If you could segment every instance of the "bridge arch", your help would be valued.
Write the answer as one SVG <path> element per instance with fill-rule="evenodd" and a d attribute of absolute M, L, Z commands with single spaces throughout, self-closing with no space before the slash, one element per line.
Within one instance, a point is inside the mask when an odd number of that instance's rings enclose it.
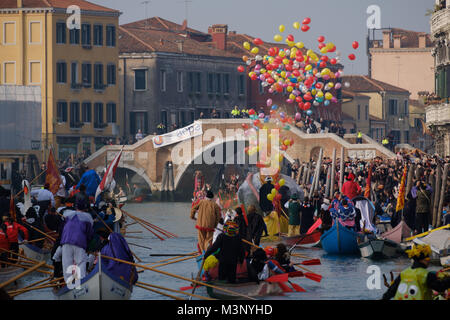
<path fill-rule="evenodd" d="M 117 169 L 124 168 L 122 169 L 127 169 L 132 171 L 144 180 L 147 184 L 149 188 L 150 189 L 154 189 L 155 187 L 153 183 L 146 173 L 144 169 L 143 168 L 139 168 L 129 164 L 125 163 L 119 163 L 117 167 Z M 99 166 L 95 168 L 97 172 L 102 172 L 105 168 L 105 166 Z"/>

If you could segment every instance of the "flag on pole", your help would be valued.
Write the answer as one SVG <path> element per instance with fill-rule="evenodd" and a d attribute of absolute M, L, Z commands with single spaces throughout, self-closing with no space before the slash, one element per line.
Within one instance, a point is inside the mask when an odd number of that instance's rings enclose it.
<path fill-rule="evenodd" d="M 47 168 L 45 181 L 46 185 L 48 183 L 50 187 L 49 186 L 49 191 L 51 191 L 55 195 L 58 190 L 62 182 L 58 167 L 54 158 L 52 150 L 50 150 L 50 151 L 47 162 Z"/>
<path fill-rule="evenodd" d="M 403 172 L 403 173 L 399 190 L 398 198 L 397 199 L 396 212 L 397 212 L 403 209 L 404 207 L 406 181 L 407 171 L 407 166 L 405 165 Z"/>
<path fill-rule="evenodd" d="M 120 151 L 109 165 L 104 175 L 102 180 L 97 188 L 95 196 L 95 200 L 97 200 L 97 197 L 105 190 L 109 190 L 114 180 L 114 175 L 115 173 L 121 157 L 123 149 L 123 146 Z"/>
<path fill-rule="evenodd" d="M 370 200 L 370 192 L 371 184 L 372 168 L 373 166 L 371 165 L 369 169 L 368 176 L 366 183 L 365 191 L 364 193 L 364 197 Z"/>

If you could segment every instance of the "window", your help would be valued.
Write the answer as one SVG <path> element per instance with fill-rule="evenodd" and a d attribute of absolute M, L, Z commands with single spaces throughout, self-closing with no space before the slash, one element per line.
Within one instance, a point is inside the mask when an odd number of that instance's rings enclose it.
<path fill-rule="evenodd" d="M 69 32 L 69 38 L 70 44 L 80 44 L 80 29 L 74 28 L 76 29 L 70 29 Z"/>
<path fill-rule="evenodd" d="M 57 122 L 62 123 L 67 122 L 67 102 L 61 101 L 59 102 L 57 102 Z"/>
<path fill-rule="evenodd" d="M 168 118 L 167 111 L 161 111 L 161 122 L 165 127 L 167 130 L 168 126 Z"/>
<path fill-rule="evenodd" d="M 137 133 L 139 129 L 141 130 L 143 134 L 147 134 L 148 132 L 148 116 L 147 112 L 130 112 L 130 133 L 134 135 L 135 134 Z"/>
<path fill-rule="evenodd" d="M 56 75 L 57 81 L 56 79 L 57 83 L 67 83 L 67 64 L 64 62 L 57 62 L 56 67 L 57 77 Z"/>
<path fill-rule="evenodd" d="M 393 99 L 390 99 L 389 102 L 389 115 L 397 115 L 398 113 L 398 101 Z"/>
<path fill-rule="evenodd" d="M 369 108 L 367 104 L 365 107 L 365 120 L 368 120 L 369 116 Z"/>
<path fill-rule="evenodd" d="M 66 42 L 66 24 L 63 22 L 60 22 L 56 23 L 56 43 L 59 44 L 65 44 Z"/>
<path fill-rule="evenodd" d="M 107 26 L 106 29 L 106 46 L 111 47 L 115 47 L 116 45 L 116 33 L 115 26 Z"/>
<path fill-rule="evenodd" d="M 80 106 L 79 102 L 71 102 L 70 105 L 70 127 L 79 127 L 80 119 Z"/>
<path fill-rule="evenodd" d="M 29 68 L 29 83 L 32 84 L 40 84 L 41 82 L 41 63 L 38 61 L 30 61 Z"/>
<path fill-rule="evenodd" d="M 96 128 L 100 128 L 102 123 L 103 123 L 103 103 L 95 103 L 94 106 L 94 127 Z"/>
<path fill-rule="evenodd" d="M 189 91 L 190 93 L 194 92 L 194 74 L 193 72 L 189 72 L 188 75 L 188 79 Z"/>
<path fill-rule="evenodd" d="M 94 36 L 94 45 L 98 46 L 102 46 L 103 44 L 103 26 L 101 25 L 94 25 L 94 30 L 93 28 Z"/>
<path fill-rule="evenodd" d="M 207 90 L 208 93 L 213 93 L 214 79 L 214 74 L 210 73 L 208 73 Z"/>
<path fill-rule="evenodd" d="M 108 103 L 107 106 L 107 122 L 110 123 L 116 123 L 116 104 L 114 103 Z"/>
<path fill-rule="evenodd" d="M 404 139 L 406 140 L 403 142 L 408 144 L 409 142 L 409 131 L 404 131 Z"/>
<path fill-rule="evenodd" d="M 91 44 L 91 25 L 89 24 L 82 24 L 81 29 L 81 37 L 82 45 L 85 46 L 90 46 Z"/>
<path fill-rule="evenodd" d="M 38 21 L 31 21 L 29 25 L 29 43 L 32 44 L 40 44 L 41 42 L 41 23 Z"/>
<path fill-rule="evenodd" d="M 360 115 L 361 117 L 361 110 L 360 105 L 358 105 L 357 110 L 357 117 L 359 121 L 361 119 Z"/>
<path fill-rule="evenodd" d="M 5 22 L 3 25 L 3 44 L 6 45 L 14 45 L 16 42 L 16 27 L 15 22 Z"/>
<path fill-rule="evenodd" d="M 160 90 L 163 92 L 167 91 L 166 90 L 166 71 L 164 70 L 160 70 Z"/>
<path fill-rule="evenodd" d="M 195 75 L 195 82 L 196 86 L 195 91 L 198 93 L 202 92 L 201 91 L 201 74 L 200 72 L 196 72 Z"/>
<path fill-rule="evenodd" d="M 183 92 L 183 73 L 180 71 L 178 71 L 177 74 L 177 91 L 179 92 Z"/>
<path fill-rule="evenodd" d="M 403 113 L 406 117 L 409 113 L 408 106 L 408 100 L 404 100 L 404 108 Z"/>
<path fill-rule="evenodd" d="M 90 87 L 92 83 L 92 65 L 89 63 L 83 63 L 82 66 L 82 81 L 84 86 L 86 87 Z"/>
<path fill-rule="evenodd" d="M 142 69 L 138 70 L 135 70 L 135 90 L 147 90 L 146 71 L 148 70 Z"/>
<path fill-rule="evenodd" d="M 103 84 L 103 64 L 95 64 L 94 67 L 94 89 L 104 89 Z"/>
<path fill-rule="evenodd" d="M 239 87 L 238 89 L 239 95 L 244 95 L 245 93 L 245 80 L 244 75 L 239 75 L 239 81 L 238 85 Z"/>
<path fill-rule="evenodd" d="M 230 92 L 230 78 L 229 74 L 224 74 L 223 77 L 223 86 L 224 92 L 225 94 L 229 94 Z"/>
<path fill-rule="evenodd" d="M 72 62 L 71 65 L 71 82 L 72 86 L 73 86 L 78 83 L 78 63 L 76 62 Z"/>
<path fill-rule="evenodd" d="M 82 105 L 82 122 L 85 123 L 89 123 L 92 121 L 91 112 L 91 103 L 89 102 L 84 102 Z"/>
<path fill-rule="evenodd" d="M 423 129 L 422 128 L 422 123 L 420 118 L 414 118 L 414 127 L 418 129 L 419 130 Z"/>
<path fill-rule="evenodd" d="M 221 74 L 217 74 L 215 75 L 216 77 L 216 93 L 222 93 L 222 89 Z"/>
<path fill-rule="evenodd" d="M 113 64 L 109 64 L 107 67 L 107 84 L 110 85 L 115 85 L 116 83 L 116 66 Z"/>

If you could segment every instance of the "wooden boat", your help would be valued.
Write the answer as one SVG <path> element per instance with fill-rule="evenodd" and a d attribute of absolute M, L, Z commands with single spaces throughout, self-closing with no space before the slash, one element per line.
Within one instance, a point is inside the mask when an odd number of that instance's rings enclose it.
<path fill-rule="evenodd" d="M 253 282 L 236 283 L 236 284 L 225 283 L 221 281 L 210 281 L 209 284 L 235 292 L 252 297 L 261 297 L 273 295 L 281 295 L 283 292 L 278 283 L 271 283 L 263 281 L 259 283 Z M 211 287 L 206 287 L 208 295 L 212 298 L 223 300 L 246 299 L 243 297 L 238 295 L 234 295 Z"/>
<path fill-rule="evenodd" d="M 293 236 L 289 237 L 284 235 L 281 236 L 281 240 L 288 246 L 293 246 L 296 244 L 303 247 L 313 247 L 317 245 L 320 241 L 321 236 L 321 232 L 317 231 L 316 231 L 309 234 L 308 234 Z"/>
<path fill-rule="evenodd" d="M 321 241 L 322 247 L 327 253 L 334 254 L 355 254 L 360 253 L 357 240 L 359 235 L 355 232 L 346 228 L 341 224 L 337 220 L 332 227 L 324 233 L 321 237 Z"/>
<path fill-rule="evenodd" d="M 396 227 L 388 231 L 381 234 L 381 238 L 390 240 L 398 244 L 404 242 L 405 239 L 411 236 L 411 230 L 406 223 L 402 220 Z"/>
<path fill-rule="evenodd" d="M 32 244 L 23 243 L 18 247 L 23 250 L 24 255 L 29 258 L 32 259 L 39 261 L 49 261 L 51 258 L 51 249 L 45 248 L 41 248 L 37 247 Z"/>
<path fill-rule="evenodd" d="M 371 239 L 359 244 L 360 253 L 363 258 L 374 259 L 374 260 L 392 258 L 398 255 L 402 251 L 398 245 L 398 244 L 390 240 L 386 239 Z"/>
<path fill-rule="evenodd" d="M 60 300 L 128 300 L 131 296 L 133 285 L 108 272 L 106 269 L 101 267 L 101 258 L 99 262 L 89 274 L 82 279 L 79 286 L 71 289 L 66 286 L 54 292 L 54 295 Z"/>
<path fill-rule="evenodd" d="M 442 229 L 431 232 L 427 235 L 423 237 L 413 239 L 413 243 L 422 245 L 426 244 L 430 246 L 432 252 L 430 257 L 432 262 L 439 263 L 443 265 L 447 264 L 448 257 L 450 253 L 450 230 L 446 229 Z M 441 258 L 444 258 L 443 261 L 441 261 Z"/>

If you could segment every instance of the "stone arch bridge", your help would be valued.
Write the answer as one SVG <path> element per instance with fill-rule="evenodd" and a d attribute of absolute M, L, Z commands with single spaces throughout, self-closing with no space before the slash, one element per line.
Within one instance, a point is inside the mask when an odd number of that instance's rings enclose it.
<path fill-rule="evenodd" d="M 234 153 L 241 152 L 248 138 L 243 135 L 242 125 L 246 123 L 250 126 L 252 121 L 248 119 L 203 119 L 198 121 L 202 128 L 202 134 L 194 138 L 190 138 L 186 140 L 159 148 L 155 148 L 153 142 L 154 135 L 150 135 L 132 145 L 124 145 L 122 157 L 118 167 L 130 170 L 144 180 L 152 191 L 161 191 L 162 183 L 162 174 L 165 164 L 169 159 L 174 162 L 173 172 L 174 182 L 174 189 L 177 190 L 182 187 L 181 181 L 188 172 L 193 173 L 188 168 L 193 165 L 199 168 L 208 166 L 208 164 L 195 164 L 206 153 L 214 155 L 214 149 L 221 145 L 234 144 Z M 356 144 L 356 134 L 346 134 L 343 139 L 332 133 L 307 134 L 292 125 L 290 131 L 283 131 L 284 136 L 294 139 L 294 144 L 283 155 L 286 160 L 292 163 L 296 159 L 306 163 L 311 158 L 316 158 L 320 147 L 324 148 L 324 157 L 332 157 L 333 148 L 336 148 L 338 158 L 343 147 L 345 158 L 357 158 L 369 160 L 379 156 L 383 158 L 392 158 L 396 155 L 367 136 L 363 134 L 363 144 Z M 122 146 L 117 145 L 103 147 L 89 157 L 84 162 L 91 168 L 101 171 L 110 163 Z M 182 155 L 184 159 L 183 163 L 177 164 L 172 155 Z M 222 133 L 223 139 L 214 139 L 209 136 Z M 267 128 L 271 129 L 273 125 L 269 123 Z M 185 154 L 182 150 L 192 150 Z"/>

